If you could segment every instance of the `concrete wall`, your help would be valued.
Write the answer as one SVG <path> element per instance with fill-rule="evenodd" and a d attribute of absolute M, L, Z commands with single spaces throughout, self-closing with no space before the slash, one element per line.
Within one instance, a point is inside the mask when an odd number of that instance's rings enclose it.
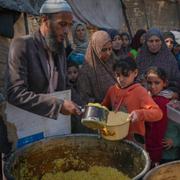
<path fill-rule="evenodd" d="M 4 95 L 6 94 L 5 90 L 4 86 L 5 87 L 6 74 L 6 70 L 8 57 L 9 48 L 11 41 L 11 39 L 4 37 L 0 35 L 0 92 Z M 14 37 L 19 37 L 17 36 L 25 35 L 25 31 L 24 22 L 23 13 L 15 24 L 14 27 Z"/>
<path fill-rule="evenodd" d="M 180 0 L 125 0 L 122 2 L 124 2 L 126 6 L 126 10 L 131 30 L 134 34 L 139 28 L 143 28 L 147 29 L 149 27 L 155 27 L 159 28 L 163 31 L 165 31 L 175 29 L 180 29 Z"/>
<path fill-rule="evenodd" d="M 4 94 L 5 94 L 5 88 L 4 90 L 5 82 L 5 74 L 7 62 L 8 54 L 9 49 L 10 39 L 0 36 L 0 92 Z"/>

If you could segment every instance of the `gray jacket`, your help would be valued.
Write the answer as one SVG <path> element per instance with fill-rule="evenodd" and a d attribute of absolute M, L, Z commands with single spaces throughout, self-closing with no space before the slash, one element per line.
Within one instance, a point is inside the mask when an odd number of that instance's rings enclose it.
<path fill-rule="evenodd" d="M 55 97 L 51 97 L 47 94 L 49 85 L 49 81 L 47 65 L 47 60 L 48 56 L 47 51 L 44 47 L 41 33 L 38 30 L 34 35 L 30 36 L 31 35 L 21 37 L 13 40 L 11 44 L 9 52 L 8 65 L 8 74 L 7 95 L 9 103 L 10 103 L 23 109 L 50 118 L 57 119 L 63 101 L 59 100 Z M 66 88 L 66 63 L 65 54 L 59 55 L 58 53 L 54 58 L 58 71 L 58 83 L 56 91 L 65 90 Z"/>

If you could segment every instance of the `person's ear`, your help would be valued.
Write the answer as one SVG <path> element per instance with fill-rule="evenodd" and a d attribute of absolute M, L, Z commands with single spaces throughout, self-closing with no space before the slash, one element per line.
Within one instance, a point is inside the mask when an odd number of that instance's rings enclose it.
<path fill-rule="evenodd" d="M 134 72 L 135 73 L 135 77 L 139 76 L 138 75 L 138 71 L 139 72 L 137 68 Z"/>
<path fill-rule="evenodd" d="M 41 23 L 44 23 L 47 27 L 49 23 L 48 19 L 48 16 L 45 15 L 41 17 Z"/>
<path fill-rule="evenodd" d="M 41 22 L 44 22 L 48 20 L 48 17 L 46 15 L 42 15 L 41 18 Z"/>

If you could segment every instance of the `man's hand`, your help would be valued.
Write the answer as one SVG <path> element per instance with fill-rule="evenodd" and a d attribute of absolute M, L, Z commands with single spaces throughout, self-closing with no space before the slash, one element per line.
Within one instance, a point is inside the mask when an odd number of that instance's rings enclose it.
<path fill-rule="evenodd" d="M 64 114 L 65 115 L 81 115 L 82 113 L 78 107 L 78 105 L 77 105 L 73 102 L 68 100 L 64 100 L 64 102 L 61 108 L 60 113 Z"/>

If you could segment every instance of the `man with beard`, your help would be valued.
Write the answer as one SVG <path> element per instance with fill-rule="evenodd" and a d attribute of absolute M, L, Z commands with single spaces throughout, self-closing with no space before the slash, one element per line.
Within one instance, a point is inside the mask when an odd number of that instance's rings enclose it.
<path fill-rule="evenodd" d="M 66 64 L 65 53 L 63 45 L 63 41 L 71 26 L 73 17 L 72 15 L 72 11 L 70 7 L 65 0 L 46 0 L 42 6 L 40 10 L 41 18 L 41 22 L 39 30 L 32 35 L 24 36 L 13 40 L 11 44 L 9 52 L 8 67 L 8 85 L 7 94 L 9 103 L 31 112 L 50 118 L 57 119 L 59 113 L 66 115 L 74 114 L 75 115 L 80 115 L 80 110 L 74 102 L 67 100 L 60 100 L 55 97 L 49 95 L 49 93 L 56 91 L 66 90 Z"/>

